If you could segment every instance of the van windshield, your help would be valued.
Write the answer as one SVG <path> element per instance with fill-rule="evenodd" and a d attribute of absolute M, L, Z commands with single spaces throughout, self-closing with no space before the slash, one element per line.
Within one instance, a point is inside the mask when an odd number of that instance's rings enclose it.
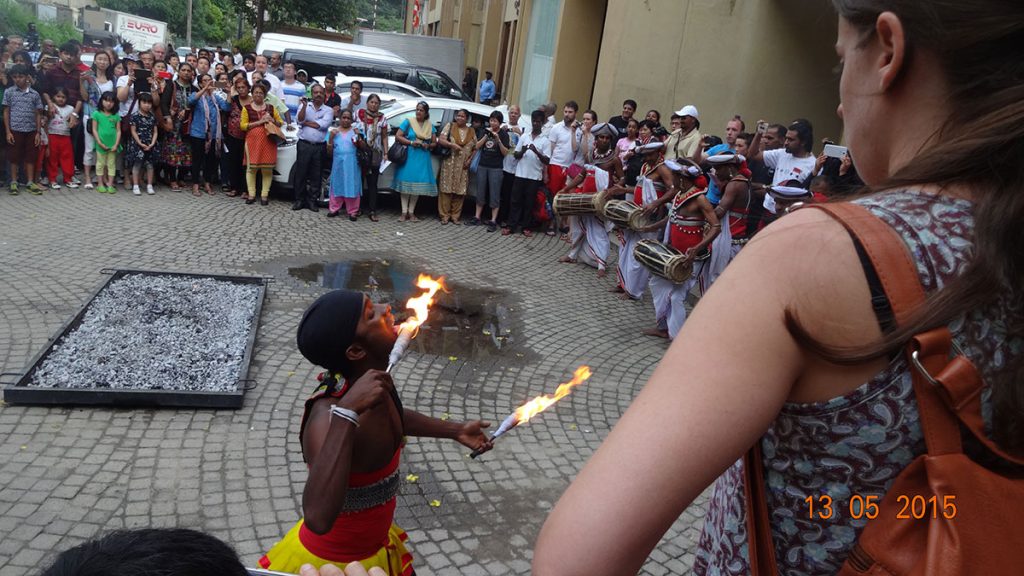
<path fill-rule="evenodd" d="M 416 76 L 416 88 L 436 94 L 446 98 L 461 98 L 461 91 L 448 76 L 438 71 L 419 69 Z"/>

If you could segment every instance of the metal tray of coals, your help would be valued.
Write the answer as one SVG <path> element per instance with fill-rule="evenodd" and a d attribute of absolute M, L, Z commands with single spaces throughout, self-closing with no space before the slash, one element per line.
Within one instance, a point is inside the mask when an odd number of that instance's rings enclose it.
<path fill-rule="evenodd" d="M 11 404 L 62 405 L 99 405 L 131 407 L 241 408 L 246 389 L 252 388 L 249 371 L 267 283 L 274 278 L 134 269 L 101 270 L 109 276 L 75 315 L 50 340 L 50 344 L 34 357 L 26 371 L 3 391 L 4 401 Z M 142 343 L 141 350 L 124 341 L 123 352 L 100 356 L 118 346 L 117 337 L 131 340 L 132 329 L 144 326 L 159 337 L 179 335 L 190 330 L 197 340 L 178 340 L 180 346 L 161 344 L 160 340 Z M 145 288 L 138 299 L 153 295 L 151 289 L 164 296 L 135 303 L 135 307 L 118 305 L 117 293 L 133 295 L 134 282 Z M 191 291 L 195 298 L 224 291 L 226 300 L 211 299 L 188 304 L 192 295 L 179 293 L 182 289 Z M 213 377 L 197 385 L 190 383 L 207 364 Z M 135 327 L 129 321 L 118 326 L 117 321 L 133 313 L 143 317 Z M 156 358 L 150 365 L 131 365 L 133 354 L 139 363 Z M 208 343 L 196 344 L 208 330 L 211 338 Z M 147 345 L 167 353 L 147 354 Z M 164 306 L 175 306 L 180 299 L 186 305 L 168 311 Z M 203 320 L 223 320 L 204 327 Z M 241 329 L 245 317 L 249 317 L 247 329 Z M 230 332 L 217 339 L 218 330 Z M 103 326 L 109 317 L 115 325 Z M 209 318 L 198 318 L 205 312 L 210 312 Z M 72 379 L 83 384 L 71 386 Z M 226 305 L 240 302 L 246 306 Z"/>

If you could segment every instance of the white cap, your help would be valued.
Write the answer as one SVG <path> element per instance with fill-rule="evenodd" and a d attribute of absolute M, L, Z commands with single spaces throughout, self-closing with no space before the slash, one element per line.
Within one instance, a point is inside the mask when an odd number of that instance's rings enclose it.
<path fill-rule="evenodd" d="M 681 116 L 690 116 L 696 119 L 699 119 L 698 111 L 696 107 L 692 105 L 686 105 L 679 110 L 675 112 L 676 115 Z"/>

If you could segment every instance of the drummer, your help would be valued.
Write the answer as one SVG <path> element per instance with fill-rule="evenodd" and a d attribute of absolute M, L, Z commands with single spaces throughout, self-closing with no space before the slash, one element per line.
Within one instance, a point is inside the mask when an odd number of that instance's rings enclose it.
<path fill-rule="evenodd" d="M 664 164 L 663 154 L 664 142 L 654 141 L 637 148 L 638 153 L 643 154 L 644 162 L 633 193 L 633 202 L 638 206 L 647 207 L 666 195 L 674 196 L 676 190 L 672 173 Z M 618 274 L 618 283 L 610 292 L 619 293 L 622 300 L 632 299 L 640 300 L 650 280 L 650 272 L 633 258 L 633 249 L 638 241 L 644 239 L 656 239 L 660 237 L 656 232 L 640 232 L 632 230 L 621 230 L 620 246 L 617 270 Z M 656 214 L 652 210 L 649 214 Z"/>
<path fill-rule="evenodd" d="M 681 252 L 692 265 L 692 273 L 684 283 L 677 284 L 658 276 L 651 276 L 650 287 L 654 301 L 656 326 L 643 331 L 644 334 L 674 340 L 686 319 L 685 299 L 696 284 L 702 297 L 705 290 L 705 271 L 709 260 L 711 244 L 721 231 L 721 225 L 710 202 L 706 196 L 708 181 L 698 166 L 689 159 L 680 158 L 676 160 L 666 160 L 665 165 L 673 174 L 678 192 L 673 197 L 667 216 L 647 229 L 653 231 L 663 231 L 663 242 Z"/>
<path fill-rule="evenodd" d="M 711 156 L 707 160 L 713 167 L 712 174 L 723 194 L 716 208 L 716 214 L 727 228 L 731 244 L 730 261 L 749 240 L 752 231 L 748 229 L 749 217 L 752 200 L 752 184 L 749 178 L 741 172 L 741 166 L 746 159 L 741 155 L 730 152 Z"/>
<path fill-rule="evenodd" d="M 623 168 L 613 144 L 618 139 L 618 131 L 612 124 L 600 123 L 591 128 L 590 134 L 594 139 L 594 146 L 591 155 L 592 164 L 588 164 L 568 182 L 562 192 L 571 192 L 589 194 L 602 192 L 623 182 Z M 569 216 L 571 247 L 569 253 L 558 260 L 564 263 L 576 263 L 578 259 L 597 269 L 597 278 L 604 278 L 606 274 L 606 263 L 609 255 L 610 245 L 607 229 L 604 222 L 596 215 Z"/>
<path fill-rule="evenodd" d="M 795 179 L 783 182 L 776 186 L 768 187 L 763 206 L 771 215 L 770 220 L 774 220 L 802 205 L 815 202 L 814 194 L 809 190 L 801 186 L 800 182 Z"/>

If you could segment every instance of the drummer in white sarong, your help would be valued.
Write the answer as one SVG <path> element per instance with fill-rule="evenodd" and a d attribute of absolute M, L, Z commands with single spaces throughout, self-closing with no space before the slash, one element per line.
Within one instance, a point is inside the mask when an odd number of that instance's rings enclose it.
<path fill-rule="evenodd" d="M 590 133 L 594 140 L 594 146 L 590 160 L 566 185 L 562 193 L 574 191 L 580 193 L 593 194 L 621 184 L 623 180 L 623 169 L 613 144 L 617 138 L 618 132 L 613 125 L 602 123 L 592 127 Z M 569 263 L 583 262 L 597 269 L 599 279 L 606 275 L 606 266 L 610 248 L 608 230 L 604 221 L 597 214 L 573 216 L 569 218 L 571 248 L 567 255 L 559 259 L 560 262 Z"/>
<path fill-rule="evenodd" d="M 642 207 L 654 203 L 664 195 L 674 196 L 676 192 L 671 171 L 664 164 L 662 153 L 664 145 L 661 141 L 655 141 L 638 148 L 638 152 L 644 155 L 645 162 L 641 170 L 634 193 L 633 202 Z M 623 230 L 622 241 L 618 255 L 618 284 L 610 291 L 620 293 L 620 299 L 640 300 L 650 280 L 650 272 L 632 257 L 637 242 L 643 239 L 659 239 L 661 235 L 657 232 L 639 232 L 631 230 Z M 658 216 L 653 214 L 650 221 L 657 220 Z"/>

